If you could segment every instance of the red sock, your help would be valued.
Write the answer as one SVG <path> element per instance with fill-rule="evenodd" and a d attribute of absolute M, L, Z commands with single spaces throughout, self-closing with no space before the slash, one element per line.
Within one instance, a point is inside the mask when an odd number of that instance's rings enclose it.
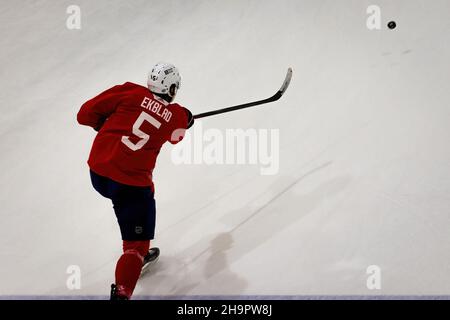
<path fill-rule="evenodd" d="M 145 241 L 123 241 L 123 255 L 119 259 L 116 266 L 115 277 L 116 279 L 117 291 L 119 295 L 125 295 L 129 300 L 134 290 L 142 268 L 143 260 L 149 249 L 150 245 L 150 239 Z"/>

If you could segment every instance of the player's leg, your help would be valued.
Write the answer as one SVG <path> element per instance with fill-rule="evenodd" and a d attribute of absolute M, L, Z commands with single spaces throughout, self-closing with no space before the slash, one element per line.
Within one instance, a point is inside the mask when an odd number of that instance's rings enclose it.
<path fill-rule="evenodd" d="M 114 209 L 117 217 L 121 232 L 123 241 L 123 254 L 119 259 L 116 266 L 116 289 L 117 295 L 129 299 L 133 292 L 141 271 L 145 257 L 149 250 L 150 241 L 154 236 L 156 214 L 153 193 L 150 188 L 134 187 L 121 185 L 116 191 L 113 196 Z"/>
<path fill-rule="evenodd" d="M 110 188 L 110 184 L 111 180 L 109 178 L 101 176 L 90 170 L 90 172 L 91 182 L 95 190 L 98 192 L 103 196 L 107 198 L 111 198 Z"/>
<path fill-rule="evenodd" d="M 111 299 L 130 299 L 131 296 L 134 290 L 138 279 L 140 275 L 144 257 L 149 250 L 150 240 L 138 241 L 129 241 L 123 240 L 123 254 L 119 259 L 116 266 L 115 277 L 116 281 L 111 296 Z"/>

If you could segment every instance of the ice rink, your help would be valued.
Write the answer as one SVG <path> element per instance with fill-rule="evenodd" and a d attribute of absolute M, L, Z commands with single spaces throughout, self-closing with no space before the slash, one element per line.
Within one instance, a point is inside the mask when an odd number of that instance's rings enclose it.
<path fill-rule="evenodd" d="M 114 279 L 115 262 L 121 253 L 121 238 L 110 201 L 99 196 L 91 186 L 86 161 L 96 131 L 78 124 L 75 117 L 82 103 L 109 87 L 129 81 L 145 85 L 148 69 L 159 60 L 175 63 L 183 78 L 177 101 L 197 113 L 268 97 L 278 89 L 289 66 L 295 71 L 290 87 L 279 102 L 197 121 L 193 129 L 214 132 L 236 129 L 279 130 L 279 168 L 275 175 L 262 175 L 259 164 L 174 164 L 172 145 L 164 145 L 155 172 L 157 211 L 156 245 L 162 249 L 159 263 L 137 283 L 135 298 L 214 296 L 409 295 L 450 295 L 450 39 L 450 0 L 345 0 L 217 1 L 80 0 L 0 1 L 0 87 L 0 205 L 0 298 L 28 297 L 105 298 Z M 366 9 L 373 3 L 381 8 L 381 30 L 368 30 Z M 77 5 L 81 10 L 81 29 L 67 29 L 68 5 Z M 81 289 L 67 288 L 68 266 L 79 266 L 81 273 Z M 379 267 L 381 289 L 370 290 L 367 284 L 369 266 Z M 386 25 L 391 20 L 397 21 L 397 29 L 389 30 Z"/>

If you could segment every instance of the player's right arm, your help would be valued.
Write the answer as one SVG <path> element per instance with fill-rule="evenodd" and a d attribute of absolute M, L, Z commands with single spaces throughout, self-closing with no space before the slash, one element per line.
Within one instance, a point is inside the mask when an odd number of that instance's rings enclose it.
<path fill-rule="evenodd" d="M 79 124 L 89 126 L 93 128 L 98 132 L 104 123 L 111 114 L 114 113 L 122 98 L 127 90 L 130 89 L 130 84 L 126 83 L 124 84 L 115 86 L 103 92 L 97 96 L 89 100 L 83 104 L 79 111 L 77 115 L 77 120 Z"/>
<path fill-rule="evenodd" d="M 188 129 L 193 126 L 194 122 L 194 117 L 191 111 L 186 108 L 184 108 L 185 111 L 188 117 L 188 122 L 187 129 Z"/>
<path fill-rule="evenodd" d="M 194 118 L 191 112 L 191 111 L 186 108 L 179 106 L 179 113 L 174 128 L 170 137 L 168 140 L 171 144 L 176 144 L 181 141 L 184 137 L 186 130 L 190 128 L 194 123 Z"/>

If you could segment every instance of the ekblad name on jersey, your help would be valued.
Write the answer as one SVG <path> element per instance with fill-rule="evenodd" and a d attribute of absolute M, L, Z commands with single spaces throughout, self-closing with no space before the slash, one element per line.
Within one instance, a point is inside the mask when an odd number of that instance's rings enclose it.
<path fill-rule="evenodd" d="M 96 173 L 121 183 L 134 186 L 151 186 L 154 191 L 152 172 L 158 155 L 163 144 L 168 141 L 173 144 L 181 141 L 188 126 L 189 119 L 192 115 L 189 110 L 175 103 L 171 104 L 151 93 L 146 87 L 128 82 L 122 85 L 118 85 L 111 88 L 83 104 L 77 116 L 79 124 L 90 126 L 99 131 L 93 143 L 88 162 L 90 169 Z"/>

